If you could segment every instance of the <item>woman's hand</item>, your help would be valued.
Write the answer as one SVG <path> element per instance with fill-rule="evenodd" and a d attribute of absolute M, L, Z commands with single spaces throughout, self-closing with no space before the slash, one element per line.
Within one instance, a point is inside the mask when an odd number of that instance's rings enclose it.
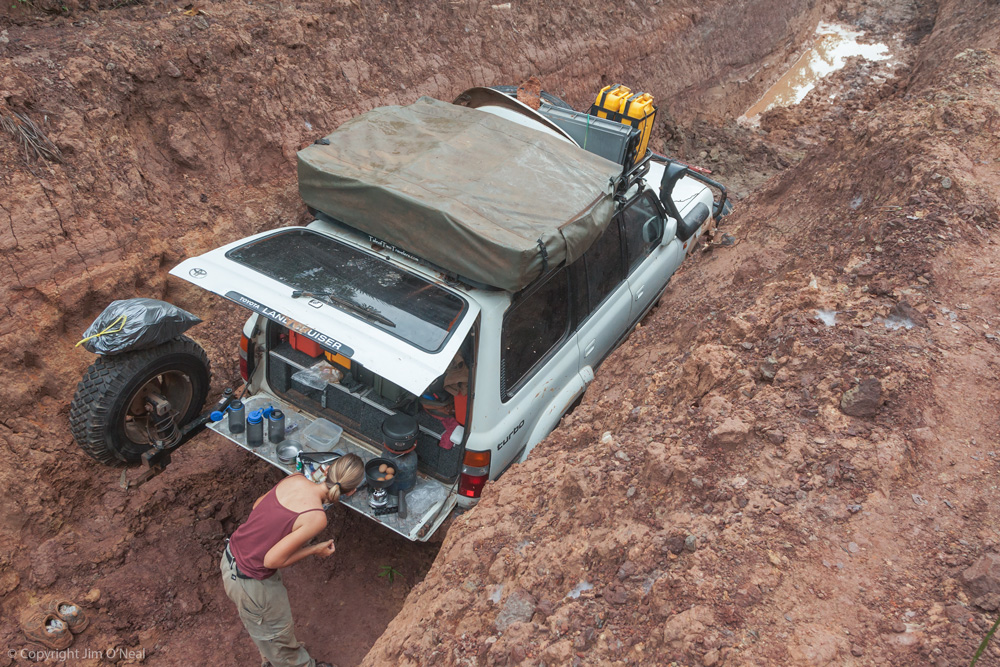
<path fill-rule="evenodd" d="M 313 546 L 313 554 L 323 558 L 329 557 L 331 555 L 335 552 L 334 540 L 330 540 Z"/>

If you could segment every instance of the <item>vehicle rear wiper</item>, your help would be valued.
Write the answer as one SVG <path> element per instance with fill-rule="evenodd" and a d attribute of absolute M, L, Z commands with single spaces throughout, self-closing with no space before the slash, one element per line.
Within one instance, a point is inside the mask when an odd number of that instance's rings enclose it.
<path fill-rule="evenodd" d="M 343 298 L 331 293 L 317 292 L 312 292 L 300 290 L 295 290 L 291 293 L 292 298 L 307 297 L 325 300 L 361 315 L 367 319 L 380 323 L 386 326 L 396 328 L 395 323 L 384 316 L 372 307 L 356 304 Z"/>

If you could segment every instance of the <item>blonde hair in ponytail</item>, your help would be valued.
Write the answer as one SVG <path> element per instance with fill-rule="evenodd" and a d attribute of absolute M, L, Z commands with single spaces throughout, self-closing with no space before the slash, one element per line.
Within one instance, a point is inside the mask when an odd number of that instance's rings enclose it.
<path fill-rule="evenodd" d="M 364 478 L 364 464 L 361 458 L 355 454 L 348 454 L 336 460 L 328 469 L 326 481 L 328 487 L 327 498 L 327 503 L 336 503 L 342 494 L 350 493 L 361 484 Z"/>

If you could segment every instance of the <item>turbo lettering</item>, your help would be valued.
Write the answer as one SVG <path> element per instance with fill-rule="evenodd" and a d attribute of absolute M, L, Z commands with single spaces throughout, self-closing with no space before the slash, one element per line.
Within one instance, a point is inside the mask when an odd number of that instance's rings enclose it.
<path fill-rule="evenodd" d="M 520 422 L 506 438 L 502 442 L 498 444 L 497 449 L 498 451 L 503 448 L 520 429 L 525 425 L 525 421 L 521 420 Z"/>

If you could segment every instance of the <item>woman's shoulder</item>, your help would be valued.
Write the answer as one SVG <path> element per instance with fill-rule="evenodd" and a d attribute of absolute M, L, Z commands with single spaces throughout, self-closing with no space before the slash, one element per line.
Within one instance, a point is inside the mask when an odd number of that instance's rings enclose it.
<path fill-rule="evenodd" d="M 276 488 L 276 495 L 279 503 L 287 509 L 297 512 L 303 512 L 312 509 L 322 508 L 322 506 L 310 492 L 315 488 L 315 484 L 300 474 L 296 474 L 286 478 L 279 483 Z"/>

